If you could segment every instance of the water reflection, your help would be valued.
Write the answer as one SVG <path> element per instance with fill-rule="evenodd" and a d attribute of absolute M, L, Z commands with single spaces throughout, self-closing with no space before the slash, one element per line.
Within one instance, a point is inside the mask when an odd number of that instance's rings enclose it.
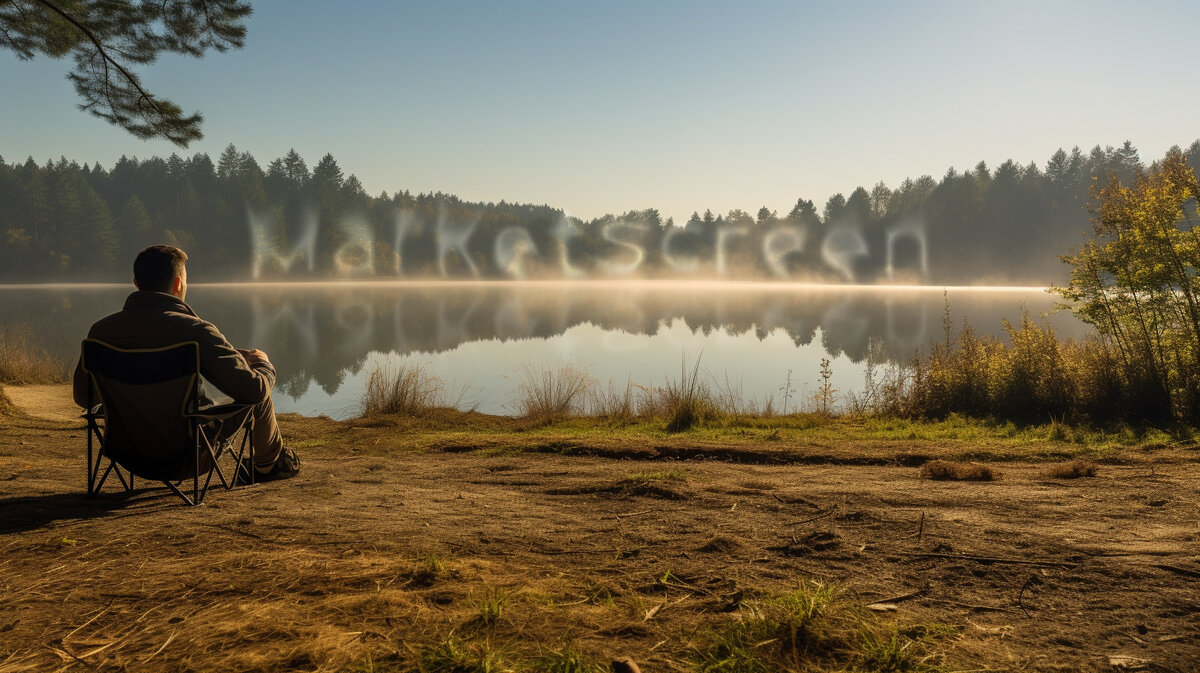
<path fill-rule="evenodd" d="M 482 391 L 481 411 L 503 412 L 501 399 L 512 386 L 511 370 L 523 360 L 581 359 L 600 379 L 624 380 L 650 370 L 677 372 L 682 351 L 704 352 L 704 362 L 712 370 L 750 376 L 754 367 L 765 367 L 775 379 L 791 367 L 806 367 L 825 353 L 844 363 L 861 363 L 872 340 L 880 341 L 890 358 L 905 358 L 943 336 L 943 295 L 940 289 L 891 289 L 783 284 L 691 283 L 441 283 L 404 283 L 192 285 L 187 298 L 201 315 L 219 326 L 234 344 L 267 350 L 280 373 L 280 390 L 306 412 L 339 412 L 330 406 L 351 406 L 366 360 L 385 354 L 423 358 L 457 382 Z M 91 321 L 118 309 L 129 288 L 120 286 L 0 288 L 0 324 L 28 323 L 56 354 L 72 358 Z M 1036 315 L 1050 311 L 1054 299 L 1040 290 L 949 290 L 951 314 L 956 324 L 968 319 L 982 333 L 1001 333 L 1001 318 L 1017 319 L 1023 307 Z M 1063 335 L 1081 335 L 1085 328 L 1065 313 L 1049 318 Z M 779 383 L 764 383 L 748 394 L 766 394 Z M 859 367 L 841 367 L 856 377 Z M 640 360 L 626 354 L 650 353 Z"/>

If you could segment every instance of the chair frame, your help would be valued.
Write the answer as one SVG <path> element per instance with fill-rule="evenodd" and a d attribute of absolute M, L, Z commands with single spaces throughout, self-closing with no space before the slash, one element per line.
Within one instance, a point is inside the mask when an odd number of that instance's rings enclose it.
<path fill-rule="evenodd" d="M 135 349 L 120 348 L 98 339 L 84 339 L 82 363 L 84 371 L 88 377 L 87 408 L 82 417 L 87 423 L 87 495 L 93 497 L 98 496 L 110 473 L 114 473 L 127 494 L 134 490 L 134 472 L 120 465 L 104 452 L 107 422 L 103 397 L 86 360 L 86 344 L 93 343 L 115 352 L 127 354 L 156 353 L 191 346 L 195 360 L 195 367 L 180 411 L 182 419 L 194 440 L 192 448 L 193 462 L 190 488 L 180 488 L 188 476 L 175 481 L 165 480 L 160 481 L 187 505 L 196 506 L 203 502 L 215 471 L 222 486 L 228 491 L 239 485 L 253 486 L 256 481 L 253 438 L 254 418 L 250 404 L 230 404 L 200 409 L 201 388 L 198 341 L 188 341 L 157 348 Z M 215 429 L 206 426 L 216 421 L 222 421 L 245 411 L 245 421 L 222 441 L 216 441 Z M 233 473 L 228 479 L 220 465 L 220 460 L 227 452 L 235 458 Z M 201 482 L 201 460 L 206 451 L 212 461 Z M 251 465 L 249 470 L 242 469 L 245 464 Z M 108 465 L 101 471 L 105 459 Z"/>

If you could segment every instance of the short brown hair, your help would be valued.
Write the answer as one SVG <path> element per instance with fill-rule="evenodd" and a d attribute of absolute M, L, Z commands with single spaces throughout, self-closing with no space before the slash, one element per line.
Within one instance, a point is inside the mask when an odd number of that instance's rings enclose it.
<path fill-rule="evenodd" d="M 137 287 L 144 291 L 170 292 L 174 278 L 182 275 L 188 257 L 184 251 L 176 247 L 167 245 L 155 245 L 146 248 L 137 255 L 134 262 L 134 280 Z"/>

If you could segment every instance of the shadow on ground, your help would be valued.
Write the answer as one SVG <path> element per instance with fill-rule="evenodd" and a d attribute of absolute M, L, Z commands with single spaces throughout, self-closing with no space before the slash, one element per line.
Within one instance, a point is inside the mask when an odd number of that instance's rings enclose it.
<path fill-rule="evenodd" d="M 0 534 L 22 532 L 38 529 L 49 524 L 61 521 L 75 521 L 106 517 L 115 518 L 140 515 L 159 508 L 155 505 L 170 505 L 178 502 L 174 495 L 162 487 L 137 489 L 129 493 L 113 493 L 90 497 L 83 493 L 62 493 L 0 499 Z"/>

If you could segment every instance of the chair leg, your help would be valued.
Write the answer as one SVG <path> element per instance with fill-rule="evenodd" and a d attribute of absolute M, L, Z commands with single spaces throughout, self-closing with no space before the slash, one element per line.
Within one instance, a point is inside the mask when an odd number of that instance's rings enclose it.
<path fill-rule="evenodd" d="M 129 476 L 129 481 L 126 480 L 120 468 L 110 461 L 110 465 L 109 470 L 114 472 L 126 492 L 131 492 L 133 488 L 132 485 L 132 472 Z"/>
<path fill-rule="evenodd" d="M 93 426 L 94 424 L 89 411 L 88 415 L 86 416 L 87 424 L 87 496 L 96 496 L 94 487 L 93 448 Z"/>
<path fill-rule="evenodd" d="M 108 476 L 115 469 L 115 464 L 110 460 L 107 468 L 95 483 L 94 490 L 92 495 L 98 495 Z M 98 454 L 96 462 L 96 470 L 99 471 L 100 464 L 103 456 L 99 455 Z"/>
<path fill-rule="evenodd" d="M 198 426 L 195 433 L 193 488 L 192 504 L 199 504 L 201 499 L 200 497 L 199 482 L 200 460 L 200 447 L 201 433 Z"/>
<path fill-rule="evenodd" d="M 112 466 L 110 461 L 109 470 L 105 471 L 103 477 L 99 473 L 104 456 L 103 449 L 103 437 L 99 426 L 95 418 L 89 415 L 87 419 L 88 459 L 87 492 L 88 496 L 97 496 Z"/>
<path fill-rule="evenodd" d="M 251 486 L 255 485 L 256 477 L 256 471 L 254 457 L 253 428 L 254 421 L 252 414 L 247 423 L 243 427 L 240 448 L 238 453 L 239 457 L 239 465 L 244 464 L 248 465 L 247 483 Z"/>
<path fill-rule="evenodd" d="M 187 505 L 192 506 L 200 504 L 191 498 L 173 483 L 169 481 L 163 481 L 164 484 Z"/>

